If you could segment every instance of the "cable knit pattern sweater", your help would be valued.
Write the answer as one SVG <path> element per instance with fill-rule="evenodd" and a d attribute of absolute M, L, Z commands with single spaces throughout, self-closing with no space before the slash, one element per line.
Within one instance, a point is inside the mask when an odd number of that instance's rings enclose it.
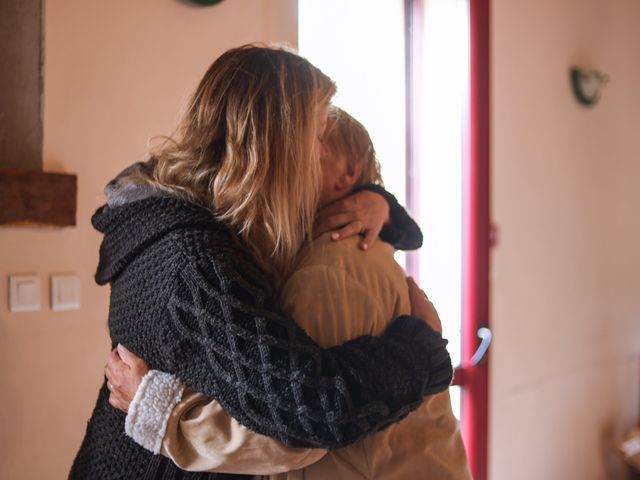
<path fill-rule="evenodd" d="M 340 346 L 324 350 L 293 322 L 277 312 L 274 288 L 233 236 L 208 210 L 171 197 L 151 197 L 115 208 L 101 207 L 91 221 L 104 235 L 96 279 L 99 284 L 111 283 L 109 327 L 113 345 L 120 343 L 148 362 L 150 368 L 169 372 L 194 389 L 217 399 L 227 412 L 249 428 L 292 446 L 334 448 L 345 446 L 406 416 L 421 403 L 423 396 L 446 390 L 453 374 L 445 340 L 420 320 L 400 316 L 381 337 L 361 337 Z M 132 478 L 230 478 L 222 474 L 197 474 L 182 472 L 165 458 L 149 453 L 124 435 L 124 414 L 110 407 L 107 388 L 103 386 L 69 478 L 105 479 Z"/>

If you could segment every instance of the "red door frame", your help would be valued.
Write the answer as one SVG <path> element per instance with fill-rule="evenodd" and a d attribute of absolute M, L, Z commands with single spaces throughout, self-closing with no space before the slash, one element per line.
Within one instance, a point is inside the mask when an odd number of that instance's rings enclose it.
<path fill-rule="evenodd" d="M 488 407 L 489 403 L 488 388 L 490 355 L 486 355 L 479 364 L 475 365 L 470 361 L 479 344 L 477 333 L 480 328 L 489 326 L 490 175 L 490 0 L 470 0 L 470 111 L 467 161 L 464 169 L 463 232 L 463 300 L 462 313 L 463 317 L 462 366 L 456 372 L 457 382 L 462 388 L 461 415 L 463 419 L 462 428 L 471 468 L 475 480 L 486 480 L 488 475 Z"/>
<path fill-rule="evenodd" d="M 486 480 L 488 473 L 488 388 L 489 357 L 487 353 L 480 363 L 474 365 L 471 360 L 479 345 L 477 333 L 481 327 L 489 327 L 490 186 L 489 181 L 490 153 L 490 5 L 489 0 L 469 0 L 470 38 L 470 80 L 469 91 L 470 111 L 467 151 L 463 172 L 463 286 L 462 325 L 462 364 L 455 370 L 454 385 L 462 386 L 462 401 L 461 406 L 462 430 L 474 480 Z M 419 157 L 421 147 L 419 135 L 414 134 L 419 131 L 420 113 L 417 109 L 420 93 L 421 28 L 424 12 L 423 0 L 405 0 L 406 34 L 407 114 L 407 205 L 414 215 L 418 215 L 414 194 L 419 188 L 419 164 L 413 160 Z M 415 274 L 417 264 L 415 254 L 408 254 L 407 265 L 410 274 Z"/>

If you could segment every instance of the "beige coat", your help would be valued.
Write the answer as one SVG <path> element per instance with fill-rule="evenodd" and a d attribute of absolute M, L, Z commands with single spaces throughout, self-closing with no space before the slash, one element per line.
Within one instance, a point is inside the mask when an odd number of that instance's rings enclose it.
<path fill-rule="evenodd" d="M 347 448 L 330 452 L 318 449 L 291 449 L 277 441 L 248 430 L 224 412 L 217 402 L 193 391 L 187 391 L 171 415 L 160 451 L 185 470 L 257 474 L 268 474 L 272 480 L 371 479 L 471 479 L 457 422 L 452 413 L 448 392 L 428 397 L 421 407 L 402 421 Z M 404 273 L 394 260 L 392 247 L 382 242 L 376 242 L 367 253 L 357 249 L 357 238 L 334 242 L 324 235 L 301 252 L 297 269 L 284 285 L 281 298 L 284 309 L 319 343 L 325 347 L 337 345 L 363 334 L 380 335 L 393 318 L 411 311 Z"/>

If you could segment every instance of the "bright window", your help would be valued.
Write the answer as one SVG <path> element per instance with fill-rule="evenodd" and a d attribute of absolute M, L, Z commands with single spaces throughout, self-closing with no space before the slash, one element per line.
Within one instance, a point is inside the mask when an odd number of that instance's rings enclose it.
<path fill-rule="evenodd" d="M 406 147 L 405 102 L 404 11 L 402 0 L 299 0 L 299 52 L 331 77 L 339 87 L 333 103 L 342 108 L 361 122 L 368 129 L 380 161 L 385 187 L 402 202 L 406 197 Z M 400 264 L 405 266 L 404 253 L 396 256 Z"/>
<path fill-rule="evenodd" d="M 408 264 L 409 273 L 415 277 L 437 307 L 443 322 L 454 365 L 460 364 L 461 282 L 461 171 L 468 84 L 468 19 L 466 0 L 427 0 L 423 25 L 416 25 L 424 34 L 422 53 L 416 64 L 420 69 L 415 76 L 422 79 L 420 98 L 411 99 L 420 129 L 414 136 L 413 158 L 407 158 L 407 91 L 405 2 L 401 0 L 299 0 L 299 48 L 301 53 L 336 81 L 339 91 L 333 102 L 347 111 L 364 124 L 370 133 L 379 158 L 386 187 L 407 205 L 413 206 L 412 213 L 423 230 L 425 241 L 414 262 Z M 459 389 L 453 387 L 451 394 L 455 413 L 459 416 Z M 398 262 L 407 267 L 403 255 L 398 255 Z M 409 161 L 411 176 L 406 168 Z"/>

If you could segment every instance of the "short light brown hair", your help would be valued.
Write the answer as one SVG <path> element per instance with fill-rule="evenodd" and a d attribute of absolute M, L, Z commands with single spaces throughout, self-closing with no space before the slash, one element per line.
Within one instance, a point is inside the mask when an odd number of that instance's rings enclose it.
<path fill-rule="evenodd" d="M 379 164 L 372 141 L 368 132 L 362 124 L 342 109 L 332 106 L 330 110 L 325 134 L 323 138 L 323 143 L 328 155 L 335 157 L 344 155 L 349 166 L 352 167 L 362 162 L 362 172 L 356 183 L 357 185 L 371 183 L 383 185 Z"/>
<path fill-rule="evenodd" d="M 263 268 L 281 279 L 288 272 L 303 241 L 310 236 L 318 202 L 321 173 L 318 155 L 316 127 L 318 110 L 328 104 L 336 89 L 332 80 L 303 58 L 285 49 L 248 45 L 227 51 L 210 66 L 196 90 L 173 138 L 166 141 L 150 155 L 155 162 L 151 183 L 211 209 L 217 217 L 235 231 Z"/>

